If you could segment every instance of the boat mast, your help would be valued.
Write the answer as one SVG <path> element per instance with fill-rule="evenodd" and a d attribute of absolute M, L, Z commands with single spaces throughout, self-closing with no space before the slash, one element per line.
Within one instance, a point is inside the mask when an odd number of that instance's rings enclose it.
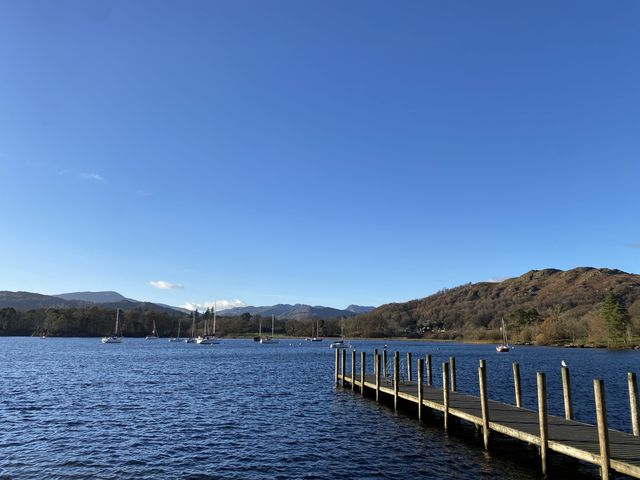
<path fill-rule="evenodd" d="M 262 321 L 260 316 L 259 319 L 259 337 L 262 338 L 262 332 L 261 327 Z"/>
<path fill-rule="evenodd" d="M 195 311 L 192 311 L 192 326 L 191 337 L 194 338 L 195 338 Z"/>
<path fill-rule="evenodd" d="M 215 301 L 213 306 L 214 310 L 213 327 L 213 336 L 215 336 L 216 332 L 216 314 L 217 316 L 216 308 L 216 304 Z"/>
<path fill-rule="evenodd" d="M 118 336 L 119 318 L 119 308 L 117 308 L 116 324 L 115 327 L 115 334 L 116 338 Z"/>
<path fill-rule="evenodd" d="M 272 313 L 272 336 L 271 336 L 273 339 L 274 335 L 274 316 Z"/>

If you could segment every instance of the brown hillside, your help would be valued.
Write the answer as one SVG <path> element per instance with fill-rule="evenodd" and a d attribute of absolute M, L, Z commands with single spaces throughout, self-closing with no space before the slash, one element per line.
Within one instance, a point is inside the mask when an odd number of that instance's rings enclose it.
<path fill-rule="evenodd" d="M 556 320 L 573 321 L 575 331 L 579 323 L 586 337 L 587 323 L 598 314 L 599 307 L 608 292 L 613 291 L 630 309 L 632 313 L 640 307 L 640 302 L 634 307 L 634 302 L 640 300 L 640 275 L 631 274 L 618 270 L 583 267 L 565 271 L 553 269 L 533 270 L 521 276 L 498 283 L 485 282 L 465 285 L 442 291 L 422 299 L 384 305 L 367 314 L 358 316 L 352 324 L 353 330 L 368 330 L 367 326 L 375 325 L 374 330 L 387 329 L 386 334 L 417 333 L 439 333 L 455 331 L 464 337 L 477 336 L 478 330 L 496 330 L 502 316 L 518 328 L 526 324 L 540 324 L 547 318 L 554 316 Z"/>

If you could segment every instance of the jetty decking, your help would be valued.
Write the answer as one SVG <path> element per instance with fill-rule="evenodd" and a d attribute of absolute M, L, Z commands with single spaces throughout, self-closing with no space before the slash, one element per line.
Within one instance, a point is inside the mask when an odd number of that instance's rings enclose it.
<path fill-rule="evenodd" d="M 572 419 L 571 393 L 568 368 L 563 367 L 562 373 L 565 413 L 565 418 L 547 414 L 545 373 L 537 373 L 538 395 L 538 412 L 521 407 L 519 364 L 513 364 L 516 405 L 510 405 L 488 399 L 486 385 L 486 364 L 482 359 L 478 368 L 480 397 L 457 392 L 455 373 L 455 357 L 442 364 L 442 388 L 434 387 L 432 383 L 432 368 L 430 355 L 418 360 L 416 380 L 412 379 L 411 353 L 407 354 L 407 382 L 400 376 L 398 352 L 394 354 L 392 373 L 388 373 L 387 351 L 382 354 L 374 353 L 374 374 L 366 373 L 366 352 L 360 352 L 360 372 L 356 367 L 356 351 L 351 351 L 351 371 L 347 373 L 346 350 L 336 351 L 335 360 L 335 383 L 375 398 L 379 403 L 383 396 L 393 401 L 394 408 L 398 408 L 398 399 L 414 404 L 418 418 L 422 419 L 426 409 L 442 412 L 444 429 L 448 428 L 450 418 L 454 417 L 471 423 L 482 429 L 484 447 L 489 449 L 489 432 L 493 431 L 539 447 L 542 473 L 547 474 L 547 452 L 552 451 L 587 462 L 599 465 L 602 479 L 608 479 L 610 469 L 640 479 L 640 441 L 638 421 L 637 381 L 634 373 L 628 374 L 630 409 L 633 435 L 607 428 L 605 396 L 602 380 L 594 380 L 594 392 L 596 403 L 597 425 L 589 425 Z M 385 367 L 381 368 L 381 359 Z M 426 369 L 426 384 L 424 379 Z"/>

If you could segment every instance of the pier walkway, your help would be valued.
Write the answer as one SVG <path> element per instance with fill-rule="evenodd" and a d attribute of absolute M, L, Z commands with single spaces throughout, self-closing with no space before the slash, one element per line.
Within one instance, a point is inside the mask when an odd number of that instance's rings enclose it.
<path fill-rule="evenodd" d="M 384 397 L 392 401 L 397 410 L 399 400 L 408 402 L 407 408 L 414 403 L 418 418 L 422 419 L 427 409 L 442 412 L 445 430 L 453 416 L 482 428 L 485 448 L 489 448 L 489 432 L 493 431 L 539 447 L 541 456 L 543 474 L 547 474 L 547 451 L 552 451 L 600 466 L 601 478 L 608 479 L 610 469 L 640 479 L 640 436 L 638 436 L 637 389 L 635 374 L 629 374 L 629 387 L 632 424 L 635 435 L 610 429 L 606 425 L 606 407 L 602 382 L 594 379 L 598 426 L 573 421 L 568 370 L 563 371 L 563 382 L 566 418 L 548 415 L 546 404 L 546 384 L 544 374 L 538 372 L 538 411 L 489 400 L 486 393 L 486 366 L 482 360 L 478 372 L 481 397 L 456 392 L 455 380 L 455 358 L 442 365 L 443 384 L 447 388 L 439 388 L 431 385 L 432 375 L 429 354 L 426 359 L 427 383 L 423 381 L 423 359 L 418 360 L 418 373 L 416 381 L 405 381 L 399 374 L 398 354 L 394 355 L 393 374 L 389 375 L 380 367 L 381 355 L 374 353 L 374 374 L 366 374 L 366 356 L 362 351 L 360 365 L 365 365 L 365 370 L 356 371 L 355 352 L 352 352 L 351 372 L 346 372 L 346 353 L 343 349 L 342 355 L 336 351 L 336 362 L 335 383 L 380 401 Z M 514 383 L 516 390 L 516 400 L 520 404 L 519 369 L 514 363 Z M 407 377 L 411 378 L 411 354 L 407 358 L 408 372 Z"/>

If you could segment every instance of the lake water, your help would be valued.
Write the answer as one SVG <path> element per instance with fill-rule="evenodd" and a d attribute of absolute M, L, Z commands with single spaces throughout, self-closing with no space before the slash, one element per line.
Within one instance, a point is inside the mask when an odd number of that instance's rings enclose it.
<path fill-rule="evenodd" d="M 315 343 L 286 340 L 276 345 L 263 345 L 247 340 L 225 340 L 219 345 L 207 346 L 127 338 L 122 344 L 102 345 L 98 339 L 0 338 L 0 478 L 159 478 L 224 479 L 371 478 L 539 478 L 536 451 L 499 439 L 491 453 L 484 452 L 472 429 L 446 435 L 436 418 L 421 426 L 415 418 L 333 386 L 333 353 L 327 342 Z M 520 362 L 524 405 L 536 409 L 535 371 L 546 371 L 550 413 L 563 415 L 559 362 L 565 360 L 571 369 L 575 418 L 594 423 L 592 378 L 605 379 L 610 427 L 629 431 L 626 372 L 640 370 L 640 352 L 518 347 L 508 354 L 496 354 L 493 346 L 414 342 L 384 342 L 354 341 L 355 348 L 367 351 L 370 368 L 373 350 L 387 344 L 390 351 L 413 351 L 414 360 L 428 352 L 433 355 L 436 384 L 441 382 L 441 364 L 451 355 L 456 356 L 458 390 L 477 394 L 477 360 L 486 358 L 490 398 L 513 403 L 511 362 Z M 550 467 L 558 473 L 593 475 L 594 469 L 562 460 Z"/>

